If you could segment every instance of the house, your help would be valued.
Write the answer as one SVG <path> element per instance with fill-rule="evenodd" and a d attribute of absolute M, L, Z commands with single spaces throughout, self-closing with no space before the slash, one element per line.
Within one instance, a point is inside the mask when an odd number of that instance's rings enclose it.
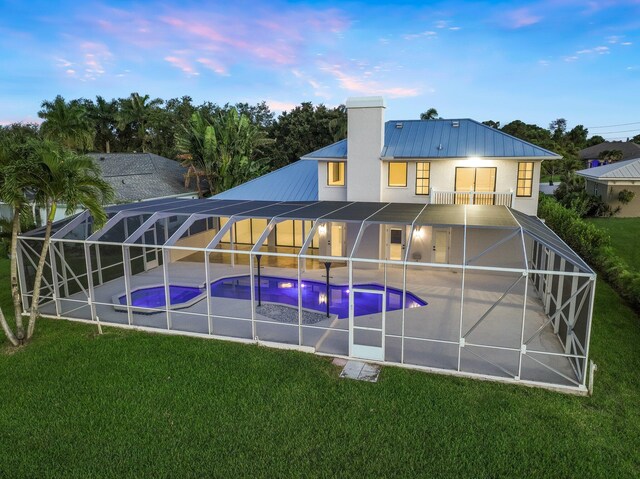
<path fill-rule="evenodd" d="M 601 159 L 601 154 L 604 152 L 619 151 L 623 154 L 618 161 L 623 161 L 635 158 L 640 158 L 640 145 L 630 141 L 605 141 L 605 142 L 583 149 L 579 151 L 579 157 L 585 161 L 587 169 L 588 168 L 600 166 L 604 163 Z"/>
<path fill-rule="evenodd" d="M 346 103 L 348 118 L 348 138 L 303 156 L 300 161 L 214 197 L 220 199 L 279 199 L 285 201 L 295 200 L 400 202 L 428 204 L 461 204 L 504 205 L 534 216 L 537 208 L 541 161 L 546 160 L 559 160 L 560 156 L 552 152 L 470 119 L 455 119 L 384 121 L 385 103 L 381 97 L 350 98 Z"/>
<path fill-rule="evenodd" d="M 190 187 L 185 187 L 185 178 L 186 168 L 181 166 L 179 162 L 151 153 L 89 153 L 88 156 L 100 167 L 103 179 L 111 185 L 115 193 L 114 204 L 128 203 L 163 198 L 197 198 L 198 196 L 194 189 Z M 57 208 L 56 221 L 67 217 L 64 206 Z M 42 224 L 42 220 L 46 215 L 43 211 L 35 212 L 36 224 Z"/>
<path fill-rule="evenodd" d="M 640 217 L 640 157 L 578 171 L 575 173 L 585 178 L 585 188 L 588 193 L 601 197 L 603 201 L 614 209 L 621 208 L 617 216 L 624 217 Z"/>
<path fill-rule="evenodd" d="M 376 362 L 427 371 L 538 386 L 585 394 L 595 272 L 534 215 L 541 161 L 559 156 L 470 120 L 384 121 L 384 104 L 379 97 L 348 100 L 349 138 L 309 154 L 300 161 L 208 199 L 168 198 L 109 207 L 107 224 L 94 232 L 89 211 L 54 226 L 40 312 L 46 316 L 159 332 L 237 341 Z M 26 309 L 34 299 L 27 279 L 33 276 L 42 229 L 19 236 L 19 256 L 22 299 Z"/>

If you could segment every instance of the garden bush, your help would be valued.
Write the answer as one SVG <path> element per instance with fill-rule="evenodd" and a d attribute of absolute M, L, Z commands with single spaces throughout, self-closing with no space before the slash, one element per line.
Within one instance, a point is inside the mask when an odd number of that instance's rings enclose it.
<path fill-rule="evenodd" d="M 556 200 L 549 196 L 541 195 L 538 213 L 539 217 L 544 219 L 547 225 L 553 230 L 584 259 L 602 274 L 605 278 L 636 310 L 640 311 L 640 272 L 632 271 L 627 263 L 618 256 L 611 244 L 611 240 L 608 234 L 593 224 L 583 220 L 577 212 L 564 207 Z"/>

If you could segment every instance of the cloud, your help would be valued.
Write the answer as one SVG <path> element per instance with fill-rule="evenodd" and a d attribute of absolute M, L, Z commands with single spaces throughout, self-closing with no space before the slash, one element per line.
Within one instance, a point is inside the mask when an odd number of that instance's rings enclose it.
<path fill-rule="evenodd" d="M 602 55 L 611 53 L 609 47 L 605 46 L 598 46 L 593 48 L 576 51 L 576 55 L 583 55 L 598 54 Z"/>
<path fill-rule="evenodd" d="M 265 100 L 270 109 L 274 111 L 280 112 L 293 110 L 297 105 L 296 103 L 276 100 Z"/>
<path fill-rule="evenodd" d="M 199 75 L 199 72 L 195 70 L 193 66 L 186 58 L 178 56 L 168 56 L 163 59 L 173 66 L 181 70 L 187 77 L 195 76 Z"/>
<path fill-rule="evenodd" d="M 629 46 L 632 45 L 632 42 L 622 42 L 621 45 L 625 46 Z"/>
<path fill-rule="evenodd" d="M 532 13 L 529 8 L 525 7 L 509 11 L 504 14 L 502 23 L 508 28 L 517 29 L 533 25 L 539 23 L 543 17 L 539 15 Z"/>
<path fill-rule="evenodd" d="M 412 34 L 406 34 L 402 37 L 406 40 L 411 40 L 424 37 L 430 38 L 434 38 L 437 36 L 437 32 L 433 31 L 424 31 L 424 32 Z"/>
<path fill-rule="evenodd" d="M 356 94 L 369 95 L 384 95 L 393 98 L 413 97 L 420 94 L 420 90 L 417 88 L 384 85 L 378 81 L 360 77 L 356 74 L 344 72 L 342 66 L 337 64 L 326 64 L 321 66 L 321 70 L 329 73 L 337 79 L 340 86 L 343 89 Z"/>
<path fill-rule="evenodd" d="M 113 55 L 109 49 L 104 43 L 87 41 L 77 41 L 73 38 L 72 42 L 76 50 L 68 52 L 72 55 L 70 60 L 65 57 L 58 57 L 54 58 L 57 67 L 62 70 L 68 76 L 82 81 L 95 80 L 101 77 L 107 73 L 107 67 L 112 63 Z"/>
<path fill-rule="evenodd" d="M 210 58 L 198 58 L 196 61 L 201 64 L 206 68 L 222 76 L 229 76 L 227 69 L 220 63 Z"/>

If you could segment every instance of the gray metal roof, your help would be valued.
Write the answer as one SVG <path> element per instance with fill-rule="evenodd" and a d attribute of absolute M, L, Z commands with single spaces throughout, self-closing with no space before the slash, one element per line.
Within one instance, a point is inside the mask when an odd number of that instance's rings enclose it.
<path fill-rule="evenodd" d="M 307 154 L 302 157 L 302 159 L 347 159 L 347 140 L 345 139 L 332 144 Z"/>
<path fill-rule="evenodd" d="M 623 154 L 622 160 L 626 160 L 640 157 L 640 145 L 633 142 L 625 141 L 607 141 L 602 143 L 589 147 L 579 151 L 580 158 L 587 160 L 598 159 L 600 153 L 607 151 L 618 150 L 622 152 Z"/>
<path fill-rule="evenodd" d="M 595 179 L 616 180 L 614 179 L 625 180 L 640 180 L 640 157 L 628 160 L 577 171 L 577 174 L 587 178 Z"/>
<path fill-rule="evenodd" d="M 184 181 L 185 167 L 181 166 L 179 162 L 150 153 L 91 153 L 87 155 L 101 168 L 103 178 L 115 189 L 115 202 L 129 202 L 193 193 L 195 189 L 185 188 Z"/>
<path fill-rule="evenodd" d="M 385 140 L 381 155 L 381 159 L 429 158 L 433 159 L 442 158 L 482 157 L 493 158 L 526 158 L 559 159 L 560 155 L 470 119 L 439 119 L 437 120 L 421 120 L 387 121 L 385 125 Z M 343 140 L 310 153 L 302 157 L 304 159 L 347 160 L 347 140 Z"/>
<path fill-rule="evenodd" d="M 559 155 L 530 143 L 507 134 L 501 131 L 470 119 L 439 119 L 433 120 L 388 121 L 385 125 L 385 145 L 380 156 L 384 159 L 407 158 L 445 158 L 488 157 L 558 159 Z"/>
<path fill-rule="evenodd" d="M 255 200 L 276 201 L 316 201 L 318 197 L 318 166 L 317 161 L 298 161 L 211 197 L 215 199 Z"/>

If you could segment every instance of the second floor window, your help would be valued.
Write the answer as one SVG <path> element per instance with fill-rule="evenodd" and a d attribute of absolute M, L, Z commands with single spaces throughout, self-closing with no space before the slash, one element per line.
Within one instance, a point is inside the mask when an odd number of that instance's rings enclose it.
<path fill-rule="evenodd" d="M 519 162 L 518 165 L 517 188 L 516 195 L 519 197 L 531 197 L 532 195 L 533 176 L 534 164 L 533 162 Z"/>
<path fill-rule="evenodd" d="M 345 186 L 345 166 L 344 162 L 327 162 L 327 186 Z"/>
<path fill-rule="evenodd" d="M 430 177 L 430 162 L 416 162 L 416 182 L 415 195 L 429 195 Z"/>
<path fill-rule="evenodd" d="M 407 162 L 389 162 L 388 173 L 388 187 L 407 187 Z"/>

